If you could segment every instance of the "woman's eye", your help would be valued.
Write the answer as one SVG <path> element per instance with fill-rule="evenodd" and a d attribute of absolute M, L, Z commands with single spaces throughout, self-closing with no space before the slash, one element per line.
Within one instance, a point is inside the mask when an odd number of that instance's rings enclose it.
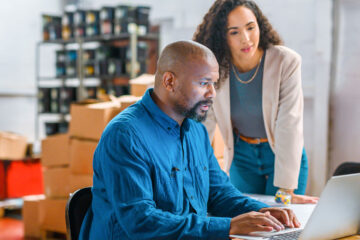
<path fill-rule="evenodd" d="M 230 35 L 235 35 L 239 32 L 235 31 L 234 32 L 230 32 Z"/>
<path fill-rule="evenodd" d="M 253 30 L 255 28 L 253 27 L 249 27 L 248 30 Z"/>

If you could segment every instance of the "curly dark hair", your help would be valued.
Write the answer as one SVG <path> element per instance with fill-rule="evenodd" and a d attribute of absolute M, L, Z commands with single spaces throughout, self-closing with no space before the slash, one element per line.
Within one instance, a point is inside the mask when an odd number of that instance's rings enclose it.
<path fill-rule="evenodd" d="M 227 19 L 230 12 L 237 7 L 242 6 L 246 7 L 253 12 L 257 20 L 258 26 L 259 24 L 260 34 L 259 47 L 264 50 L 268 48 L 271 45 L 281 45 L 282 41 L 278 33 L 274 30 L 272 26 L 254 1 L 248 0 L 216 0 L 204 17 L 202 23 L 198 26 L 193 38 L 193 40 L 206 46 L 212 50 L 216 57 L 220 67 L 220 78 L 221 80 L 225 79 L 228 75 L 231 58 L 230 51 L 226 41 L 227 31 Z"/>

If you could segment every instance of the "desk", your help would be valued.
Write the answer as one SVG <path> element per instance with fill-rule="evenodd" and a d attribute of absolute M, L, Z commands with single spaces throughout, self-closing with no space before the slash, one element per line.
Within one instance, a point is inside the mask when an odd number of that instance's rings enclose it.
<path fill-rule="evenodd" d="M 287 207 L 293 210 L 296 215 L 302 226 L 305 226 L 308 220 L 316 205 L 314 204 L 291 204 L 287 206 L 283 205 L 284 204 L 279 204 L 274 201 L 274 196 L 263 195 L 251 194 L 243 194 L 249 196 L 257 200 L 265 203 L 272 207 Z M 347 237 L 339 239 L 340 240 L 360 240 L 360 235 L 356 235 L 356 236 Z M 251 239 L 260 239 L 258 238 L 248 238 Z"/>
<path fill-rule="evenodd" d="M 265 195 L 251 194 L 243 194 L 249 196 L 257 200 L 265 203 L 272 207 L 286 207 L 292 209 L 296 215 L 302 226 L 305 226 L 310 216 L 316 205 L 314 204 L 291 204 L 287 206 L 282 204 L 276 203 L 274 200 L 274 196 Z"/>
<path fill-rule="evenodd" d="M 356 236 L 352 236 L 339 239 L 340 240 L 360 240 L 360 235 L 354 235 Z"/>

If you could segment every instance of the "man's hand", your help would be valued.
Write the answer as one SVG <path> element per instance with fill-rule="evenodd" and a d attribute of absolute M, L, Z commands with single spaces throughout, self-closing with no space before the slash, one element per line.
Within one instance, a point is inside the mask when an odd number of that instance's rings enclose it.
<path fill-rule="evenodd" d="M 271 215 L 271 211 L 265 211 L 261 212 L 251 212 L 239 215 L 231 219 L 230 230 L 229 235 L 237 234 L 249 235 L 251 232 L 260 231 L 270 231 L 274 230 L 279 231 L 284 229 L 283 224 L 275 217 Z M 267 209 L 274 210 L 272 208 L 264 208 L 260 210 Z M 275 210 L 275 215 L 277 215 Z"/>
<path fill-rule="evenodd" d="M 269 212 L 271 216 L 272 216 L 282 223 L 282 224 L 287 226 L 291 228 L 299 228 L 301 225 L 294 213 L 291 209 L 285 208 L 281 208 L 272 207 L 268 208 L 263 208 L 259 210 L 259 212 L 264 213 Z"/>

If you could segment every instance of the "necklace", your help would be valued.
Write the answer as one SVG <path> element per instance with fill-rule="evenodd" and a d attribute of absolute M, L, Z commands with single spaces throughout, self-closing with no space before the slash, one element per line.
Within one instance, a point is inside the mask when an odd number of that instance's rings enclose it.
<path fill-rule="evenodd" d="M 256 69 L 255 73 L 253 75 L 249 80 L 245 81 L 241 80 L 239 76 L 238 75 L 237 70 L 236 70 L 234 65 L 232 63 L 231 66 L 232 64 L 232 69 L 234 74 L 238 81 L 239 81 L 244 84 L 247 84 L 253 81 L 253 80 L 256 76 L 258 72 L 259 68 L 261 64 L 262 57 L 261 57 Z"/>

